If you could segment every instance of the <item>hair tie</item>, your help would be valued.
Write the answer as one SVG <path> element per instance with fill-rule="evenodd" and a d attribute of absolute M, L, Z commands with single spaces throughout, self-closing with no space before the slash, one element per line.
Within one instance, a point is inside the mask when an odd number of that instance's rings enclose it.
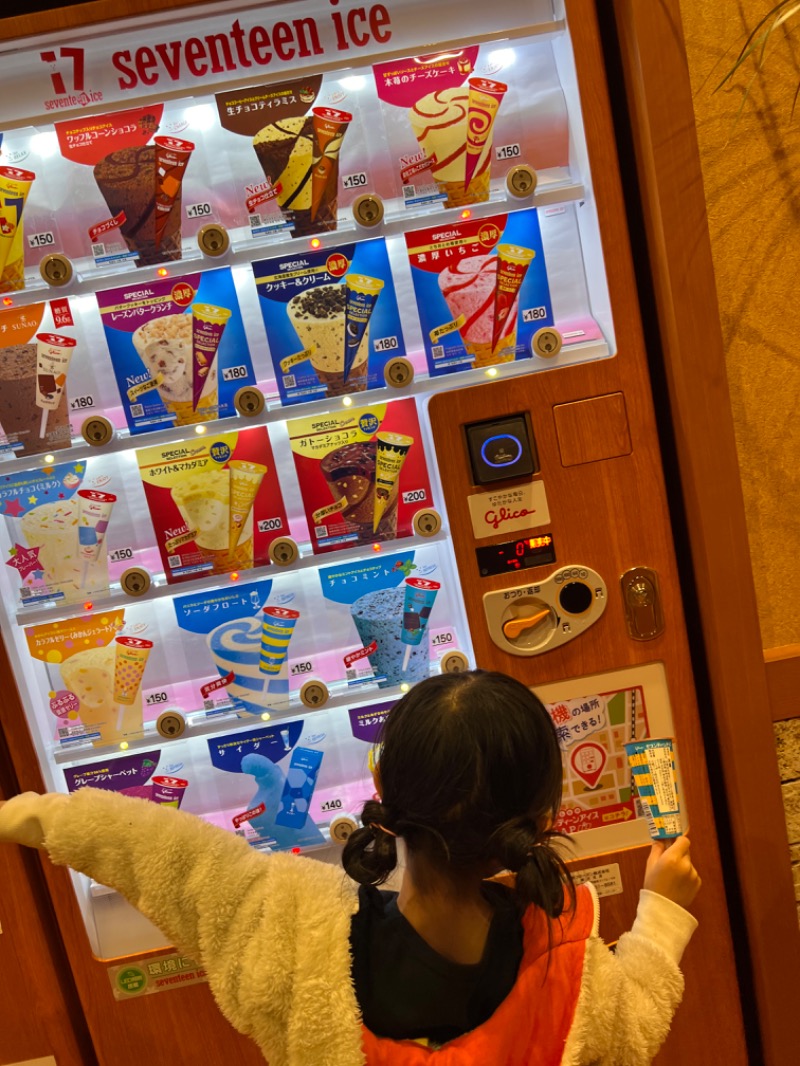
<path fill-rule="evenodd" d="M 370 822 L 369 827 L 374 831 L 380 831 L 392 837 L 397 838 L 397 834 L 383 825 L 379 823 L 375 822 Z"/>

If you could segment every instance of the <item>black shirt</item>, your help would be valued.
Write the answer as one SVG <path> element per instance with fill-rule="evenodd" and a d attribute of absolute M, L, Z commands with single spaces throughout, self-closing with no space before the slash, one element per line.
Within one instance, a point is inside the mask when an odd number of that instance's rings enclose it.
<path fill-rule="evenodd" d="M 397 893 L 362 885 L 359 891 L 359 909 L 352 919 L 350 940 L 355 991 L 365 1026 L 376 1035 L 396 1040 L 425 1038 L 439 1046 L 483 1024 L 495 1011 L 514 986 L 523 954 L 523 931 L 520 910 L 510 889 L 502 885 L 486 882 L 481 891 L 495 909 L 481 962 L 469 965 L 455 963 L 436 953 L 398 910 Z"/>

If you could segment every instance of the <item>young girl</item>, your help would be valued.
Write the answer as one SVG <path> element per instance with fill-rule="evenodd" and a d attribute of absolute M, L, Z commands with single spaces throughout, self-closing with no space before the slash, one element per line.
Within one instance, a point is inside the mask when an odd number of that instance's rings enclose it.
<path fill-rule="evenodd" d="M 350 881 L 329 865 L 288 854 L 258 854 L 239 838 L 184 812 L 88 787 L 71 796 L 22 794 L 0 805 L 0 839 L 47 849 L 51 857 L 117 889 L 158 926 L 178 948 L 203 964 L 219 1006 L 235 1027 L 255 1040 L 271 1066 L 636 1066 L 650 1062 L 665 1038 L 684 989 L 678 963 L 697 923 L 686 910 L 700 886 L 685 835 L 670 847 L 652 846 L 636 920 L 612 954 L 597 936 L 597 897 L 589 884 L 575 888 L 557 848 L 560 836 L 552 827 L 560 805 L 562 764 L 554 728 L 544 706 L 524 685 L 502 674 L 475 671 L 430 678 L 414 687 L 391 711 L 383 730 L 374 774 L 377 798 L 364 804 L 363 827 L 351 834 L 342 859 Z M 399 894 L 376 889 L 395 868 L 399 839 L 405 844 L 406 864 Z"/>

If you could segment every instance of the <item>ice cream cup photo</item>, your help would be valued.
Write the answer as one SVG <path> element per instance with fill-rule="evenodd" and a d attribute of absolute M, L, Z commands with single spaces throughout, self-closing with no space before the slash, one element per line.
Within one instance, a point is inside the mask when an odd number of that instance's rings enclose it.
<path fill-rule="evenodd" d="M 230 309 L 207 304 L 192 304 L 192 404 L 195 412 L 208 411 L 208 417 L 214 418 L 218 410 L 217 371 L 217 353 L 224 329 L 232 313 Z"/>
<path fill-rule="evenodd" d="M 288 658 L 288 649 L 296 623 L 300 616 L 300 612 L 287 608 L 267 606 L 263 610 L 260 668 L 261 672 L 268 675 L 277 675 Z"/>
<path fill-rule="evenodd" d="M 414 442 L 413 438 L 396 433 L 382 431 L 377 433 L 377 442 L 374 491 L 375 497 L 373 519 L 373 532 L 377 533 L 382 524 L 387 513 L 394 515 L 393 529 L 396 533 L 396 522 L 397 502 L 399 491 L 399 475 L 408 453 Z"/>
<path fill-rule="evenodd" d="M 239 460 L 231 460 L 228 464 L 230 475 L 229 549 L 232 553 L 236 549 L 248 518 L 251 514 L 254 502 L 267 468 L 262 464 Z"/>
<path fill-rule="evenodd" d="M 153 647 L 153 642 L 142 638 L 125 636 L 115 637 L 114 688 L 114 699 L 117 704 L 132 705 L 137 698 L 148 658 Z"/>
<path fill-rule="evenodd" d="M 0 292 L 16 291 L 24 288 L 24 245 L 22 220 L 23 212 L 31 186 L 36 176 L 33 172 L 9 166 L 0 166 Z"/>
<path fill-rule="evenodd" d="M 116 495 L 89 489 L 82 489 L 77 491 L 78 513 L 78 535 L 79 555 L 81 563 L 81 573 L 80 588 L 85 585 L 90 566 L 97 561 L 104 544 L 112 510 L 117 499 Z"/>
<path fill-rule="evenodd" d="M 312 180 L 310 218 L 311 222 L 319 221 L 320 229 L 335 230 L 337 223 L 339 156 L 344 136 L 352 119 L 351 114 L 324 107 L 312 109 L 312 118 L 314 137 L 312 156 Z"/>
<path fill-rule="evenodd" d="M 431 612 L 441 586 L 439 582 L 421 578 L 406 578 L 405 586 L 401 640 L 407 647 L 404 655 L 403 670 L 407 668 L 412 647 L 420 645 L 426 632 Z"/>
<path fill-rule="evenodd" d="M 152 802 L 177 808 L 181 806 L 182 800 L 189 783 L 187 780 L 169 776 L 156 776 L 151 779 L 152 789 L 151 794 Z"/>
<path fill-rule="evenodd" d="M 37 376 L 36 405 L 43 410 L 39 433 L 40 439 L 45 437 L 49 412 L 56 410 L 62 401 L 70 362 L 77 342 L 74 338 L 54 334 L 45 333 L 36 335 L 37 345 Z"/>
<path fill-rule="evenodd" d="M 516 330 L 520 288 L 535 254 L 534 250 L 528 248 L 506 244 L 500 244 L 497 249 L 497 277 L 495 295 L 494 322 L 492 338 L 492 362 L 498 363 L 515 361 L 516 356 Z"/>
<path fill-rule="evenodd" d="M 343 384 L 347 392 L 364 391 L 368 386 L 369 342 L 369 322 L 379 295 L 384 286 L 382 280 L 358 274 L 352 274 L 345 277 L 346 300 L 345 313 L 345 342 Z"/>
<path fill-rule="evenodd" d="M 667 839 L 681 835 L 683 830 L 679 800 L 673 738 L 648 738 L 629 742 L 624 745 L 628 761 L 639 796 L 649 812 L 650 833 L 653 839 Z"/>
<path fill-rule="evenodd" d="M 180 233 L 180 193 L 184 174 L 195 145 L 191 142 L 168 136 L 154 138 L 156 187 L 155 196 L 155 247 L 160 247 L 171 214 L 175 212 L 178 217 L 178 233 Z"/>
<path fill-rule="evenodd" d="M 430 671 L 429 641 L 426 628 L 421 635 L 420 642 L 413 646 L 403 642 L 403 621 L 406 592 L 404 587 L 370 591 L 359 598 L 350 607 L 351 617 L 363 647 L 368 648 L 375 642 L 376 648 L 368 657 L 375 675 L 384 678 L 378 682 L 378 688 L 387 688 L 404 683 L 413 684 L 427 677 Z"/>

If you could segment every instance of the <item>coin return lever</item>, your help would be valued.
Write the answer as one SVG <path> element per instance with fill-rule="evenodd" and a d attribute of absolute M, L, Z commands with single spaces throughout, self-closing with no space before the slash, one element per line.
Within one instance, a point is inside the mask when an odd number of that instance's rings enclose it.
<path fill-rule="evenodd" d="M 597 572 L 587 567 L 574 565 L 562 567 L 541 583 L 487 592 L 483 599 L 487 624 L 491 638 L 499 648 L 514 655 L 525 656 L 540 654 L 558 647 L 580 635 L 600 618 L 606 608 L 606 584 Z"/>

